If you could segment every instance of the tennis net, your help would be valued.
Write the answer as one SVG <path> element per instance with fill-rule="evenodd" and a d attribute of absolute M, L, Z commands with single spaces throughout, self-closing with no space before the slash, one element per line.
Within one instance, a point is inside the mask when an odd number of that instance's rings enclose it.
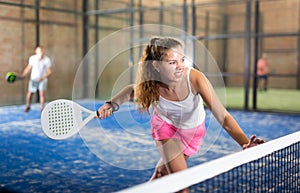
<path fill-rule="evenodd" d="M 190 192 L 227 192 L 272 192 L 276 193 L 281 192 L 300 192 L 300 131 L 295 133 L 270 141 L 264 144 L 241 151 L 191 168 L 156 180 L 150 183 L 145 183 L 121 191 L 118 193 L 165 193 L 176 192 L 189 186 Z"/>

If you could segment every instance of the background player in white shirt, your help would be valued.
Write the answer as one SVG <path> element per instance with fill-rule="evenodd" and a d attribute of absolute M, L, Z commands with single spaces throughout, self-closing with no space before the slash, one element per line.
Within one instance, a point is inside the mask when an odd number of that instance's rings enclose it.
<path fill-rule="evenodd" d="M 50 76 L 52 72 L 51 67 L 51 62 L 50 58 L 44 55 L 44 51 L 42 46 L 37 46 L 35 50 L 35 55 L 30 56 L 28 64 L 24 70 L 20 78 L 24 78 L 29 72 L 31 72 L 30 79 L 28 85 L 28 91 L 26 101 L 26 105 L 25 112 L 28 112 L 30 109 L 32 94 L 37 92 L 37 90 L 39 91 L 40 103 L 41 107 L 41 111 L 43 110 L 45 101 L 45 93 L 47 86 L 48 77 Z"/>

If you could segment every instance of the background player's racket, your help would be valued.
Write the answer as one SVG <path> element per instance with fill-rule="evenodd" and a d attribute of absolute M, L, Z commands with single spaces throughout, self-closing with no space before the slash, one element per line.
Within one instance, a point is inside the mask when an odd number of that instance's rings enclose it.
<path fill-rule="evenodd" d="M 47 104 L 42 112 L 41 119 L 42 129 L 48 137 L 56 140 L 60 140 L 68 138 L 72 136 L 78 132 L 82 128 L 93 118 L 97 117 L 97 111 L 92 111 L 87 109 L 72 101 L 64 99 L 58 99 Z M 83 115 L 84 113 L 89 115 L 84 118 Z"/>
<path fill-rule="evenodd" d="M 13 72 L 7 72 L 7 73 L 5 78 L 8 83 L 13 83 L 17 80 L 21 80 L 21 78 Z"/>

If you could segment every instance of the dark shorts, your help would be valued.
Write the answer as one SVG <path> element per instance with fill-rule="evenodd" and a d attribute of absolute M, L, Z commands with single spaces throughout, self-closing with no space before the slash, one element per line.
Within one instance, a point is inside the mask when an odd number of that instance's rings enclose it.
<path fill-rule="evenodd" d="M 269 77 L 266 75 L 258 75 L 258 78 L 261 79 L 267 79 Z"/>

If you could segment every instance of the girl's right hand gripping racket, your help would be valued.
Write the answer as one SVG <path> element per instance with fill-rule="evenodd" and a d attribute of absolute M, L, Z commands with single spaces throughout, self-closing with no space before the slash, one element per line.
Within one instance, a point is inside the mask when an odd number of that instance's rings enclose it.
<path fill-rule="evenodd" d="M 72 101 L 64 99 L 58 99 L 47 104 L 42 112 L 41 117 L 41 121 L 42 129 L 47 136 L 52 139 L 58 140 L 62 140 L 70 137 L 77 133 L 80 129 L 84 127 L 89 121 L 97 116 L 97 111 L 91 111 L 87 109 Z M 83 118 L 83 113 L 90 114 L 85 118 Z"/>

